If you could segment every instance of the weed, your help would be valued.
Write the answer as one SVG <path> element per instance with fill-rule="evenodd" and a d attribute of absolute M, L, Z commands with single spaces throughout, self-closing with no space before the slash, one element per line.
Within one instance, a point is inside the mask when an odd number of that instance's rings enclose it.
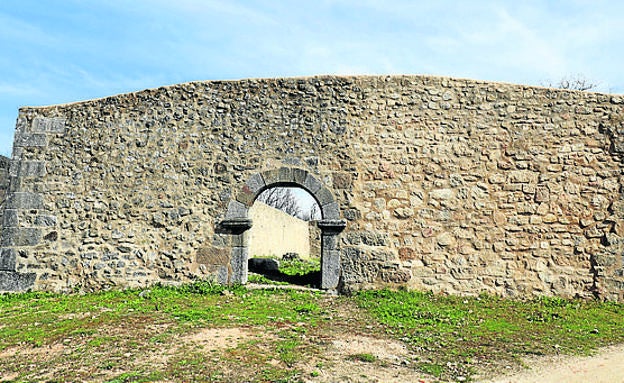
<path fill-rule="evenodd" d="M 425 373 L 436 377 L 440 377 L 442 376 L 445 369 L 443 365 L 432 363 L 422 363 L 418 366 L 421 371 Z"/>
<path fill-rule="evenodd" d="M 299 341 L 291 339 L 285 340 L 278 342 L 276 349 L 278 353 L 280 360 L 290 367 L 298 360 L 299 355 L 297 351 L 297 347 L 299 346 Z"/>
<path fill-rule="evenodd" d="M 349 359 L 352 360 L 368 363 L 372 363 L 378 360 L 376 356 L 369 353 L 357 353 L 359 354 L 354 354 L 349 356 Z"/>

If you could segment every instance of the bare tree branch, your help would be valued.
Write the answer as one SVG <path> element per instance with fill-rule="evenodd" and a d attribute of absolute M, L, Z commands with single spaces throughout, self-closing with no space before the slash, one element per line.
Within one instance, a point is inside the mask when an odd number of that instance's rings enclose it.
<path fill-rule="evenodd" d="M 582 75 L 578 74 L 574 76 L 566 76 L 561 79 L 556 83 L 554 85 L 551 81 L 547 81 L 541 84 L 547 87 L 563 89 L 572 90 L 586 91 L 596 89 L 600 84 L 591 81 Z"/>
<path fill-rule="evenodd" d="M 258 196 L 257 200 L 282 211 L 292 216 L 299 218 L 303 217 L 303 212 L 299 204 L 295 195 L 291 189 L 283 187 L 276 187 L 265 190 Z"/>
<path fill-rule="evenodd" d="M 258 196 L 257 200 L 282 211 L 290 215 L 306 221 L 321 219 L 320 208 L 316 202 L 312 204 L 309 209 L 301 206 L 301 202 L 293 190 L 293 188 L 285 187 L 274 187 L 264 191 Z"/>

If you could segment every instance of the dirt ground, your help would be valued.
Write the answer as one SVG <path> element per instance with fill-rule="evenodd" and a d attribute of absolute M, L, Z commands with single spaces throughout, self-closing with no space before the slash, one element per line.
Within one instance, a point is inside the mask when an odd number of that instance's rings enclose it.
<path fill-rule="evenodd" d="M 593 357 L 548 357 L 528 359 L 523 362 L 529 369 L 506 376 L 487 380 L 474 380 L 481 383 L 558 383 L 562 382 L 571 383 L 624 383 L 624 345 L 600 349 Z"/>
<path fill-rule="evenodd" d="M 400 383 L 404 382 L 425 383 L 439 382 L 434 378 L 417 371 L 413 363 L 418 359 L 422 360 L 423 355 L 415 355 L 400 341 L 384 338 L 350 334 L 334 334 L 323 353 L 306 360 L 297 362 L 297 368 L 302 371 L 301 380 L 306 383 Z M 593 357 L 556 356 L 525 359 L 523 362 L 527 369 L 521 370 L 517 367 L 498 366 L 496 371 L 482 371 L 481 376 L 473 376 L 470 381 L 480 383 L 589 383 L 624 383 L 624 344 L 599 350 Z M 198 347 L 208 353 L 213 353 L 234 347 L 252 339 L 267 336 L 246 328 L 214 328 L 201 330 L 194 334 L 176 339 L 176 346 L 155 354 L 142 355 L 141 359 L 154 367 L 165 366 L 169 361 L 170 357 L 177 349 L 189 346 Z M 69 351 L 68 345 L 60 343 L 37 348 L 20 346 L 3 350 L 0 354 L 0 359 L 22 357 L 33 358 L 44 365 Z M 37 381 L 43 381 L 51 379 L 63 372 L 62 366 L 48 366 L 36 373 Z M 3 373 L 0 369 L 0 382 L 17 379 L 18 373 Z M 99 376 L 88 381 L 108 381 L 111 377 Z M 468 377 L 458 376 L 451 382 L 461 382 L 468 381 Z M 362 360 L 358 355 L 372 355 L 372 360 Z M 134 357 L 128 352 L 128 358 Z"/>
<path fill-rule="evenodd" d="M 367 382 L 384 382 L 395 383 L 406 382 L 428 383 L 438 381 L 434 378 L 416 372 L 406 361 L 409 352 L 400 342 L 384 341 L 366 337 L 358 337 L 349 339 L 340 339 L 333 342 L 333 349 L 330 354 L 334 362 L 332 368 L 324 371 L 316 378 L 310 378 L 307 382 Z M 594 356 L 586 357 L 559 356 L 530 358 L 523 361 L 527 369 L 519 371 L 517 367 L 506 372 L 495 371 L 496 376 L 488 378 L 472 377 L 473 382 L 484 383 L 624 383 L 624 345 L 599 349 Z M 369 353 L 376 356 L 382 363 L 373 364 L 350 362 L 343 355 Z M 456 382 L 466 381 L 464 377 L 457 377 Z M 485 371 L 481 376 L 490 374 Z"/>

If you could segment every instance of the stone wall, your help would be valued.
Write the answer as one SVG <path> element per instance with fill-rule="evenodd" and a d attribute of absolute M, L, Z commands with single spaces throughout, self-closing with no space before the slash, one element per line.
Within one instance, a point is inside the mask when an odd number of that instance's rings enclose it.
<path fill-rule="evenodd" d="M 457 294 L 491 293 L 506 296 L 560 295 L 624 300 L 623 254 L 624 218 L 621 159 L 624 152 L 623 99 L 619 96 L 446 78 L 411 76 L 378 76 L 224 81 L 189 83 L 67 105 L 21 109 L 17 124 L 9 200 L 6 205 L 0 261 L 5 281 L 21 281 L 18 287 L 61 291 L 183 282 L 202 277 L 225 282 L 246 282 L 248 210 L 259 193 L 270 186 L 298 185 L 309 191 L 321 205 L 323 287 L 347 290 L 395 286 Z"/>
<path fill-rule="evenodd" d="M 252 227 L 249 231 L 249 250 L 248 254 L 250 257 L 261 256 L 268 256 L 276 258 L 280 258 L 287 253 L 295 253 L 304 259 L 310 258 L 310 232 L 308 222 L 292 216 L 278 209 L 272 207 L 257 200 L 249 210 L 249 215 L 253 223 Z"/>

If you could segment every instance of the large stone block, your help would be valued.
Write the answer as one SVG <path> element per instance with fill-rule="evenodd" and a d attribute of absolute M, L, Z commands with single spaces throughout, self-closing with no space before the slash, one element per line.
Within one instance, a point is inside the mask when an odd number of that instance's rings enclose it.
<path fill-rule="evenodd" d="M 6 205 L 6 209 L 22 209 L 26 210 L 35 209 L 41 209 L 44 207 L 42 195 L 38 193 L 24 192 L 16 192 L 9 194 Z"/>
<path fill-rule="evenodd" d="M 338 288 L 340 277 L 340 250 L 324 250 L 323 255 L 321 269 L 322 274 L 321 287 L 323 289 L 330 290 L 334 290 Z"/>
<path fill-rule="evenodd" d="M 20 161 L 20 166 L 19 175 L 22 177 L 41 177 L 47 174 L 45 163 L 44 161 Z"/>
<path fill-rule="evenodd" d="M 41 230 L 36 228 L 4 228 L 1 233 L 0 246 L 4 247 L 23 246 L 33 246 L 38 245 L 41 241 L 43 237 Z"/>
<path fill-rule="evenodd" d="M 65 118 L 55 117 L 57 118 L 36 117 L 32 123 L 31 131 L 34 133 L 49 133 L 53 134 L 58 133 L 64 133 L 65 129 Z"/>
<path fill-rule="evenodd" d="M 33 288 L 36 278 L 36 273 L 20 273 L 12 271 L 0 271 L 0 291 L 5 292 L 16 292 L 25 291 Z"/>
<path fill-rule="evenodd" d="M 0 248 L 0 271 L 15 271 L 16 265 L 16 256 L 17 250 L 10 248 Z"/>
<path fill-rule="evenodd" d="M 20 147 L 44 147 L 48 145 L 48 139 L 47 135 L 43 134 L 21 134 L 16 137 L 15 142 L 15 146 Z"/>

